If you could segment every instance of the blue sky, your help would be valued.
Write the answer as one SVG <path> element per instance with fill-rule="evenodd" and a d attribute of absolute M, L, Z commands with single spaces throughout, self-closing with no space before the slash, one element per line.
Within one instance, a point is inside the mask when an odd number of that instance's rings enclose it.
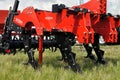
<path fill-rule="evenodd" d="M 21 10 L 28 6 L 34 6 L 36 8 L 40 9 L 51 10 L 52 6 L 52 4 L 56 4 L 56 3 L 60 4 L 60 3 L 64 4 L 69 7 L 71 6 L 78 5 L 80 0 L 19 0 L 20 2 L 19 9 L 21 9 Z M 109 12 L 115 15 L 118 14 L 120 14 L 120 0 L 106 0 L 108 1 L 107 4 L 107 12 Z M 0 9 L 9 9 L 9 6 L 13 5 L 14 1 L 15 0 L 0 0 Z M 88 0 L 83 0 L 83 2 L 86 2 L 90 0 Z"/>

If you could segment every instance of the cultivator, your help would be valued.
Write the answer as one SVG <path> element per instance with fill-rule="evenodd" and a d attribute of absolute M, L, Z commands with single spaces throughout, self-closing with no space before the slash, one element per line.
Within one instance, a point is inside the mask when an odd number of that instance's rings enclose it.
<path fill-rule="evenodd" d="M 74 37 L 77 37 L 78 42 L 83 44 L 88 54 L 87 54 L 86 58 L 89 58 L 93 60 L 96 60 L 96 63 L 105 64 L 106 64 L 106 62 L 103 57 L 104 53 L 104 51 L 100 49 L 99 42 L 99 37 L 103 35 L 105 42 L 111 43 L 115 43 L 119 42 L 120 44 L 120 15 L 114 16 L 113 15 L 109 13 L 107 15 L 106 10 L 106 0 L 91 0 L 84 4 L 78 6 L 68 7 L 67 7 L 63 4 L 57 5 L 59 4 L 54 4 L 52 7 L 52 11 L 39 10 L 35 9 L 32 7 L 28 7 L 26 8 L 21 12 L 17 10 L 19 4 L 19 0 L 15 0 L 14 6 L 12 10 L 11 7 L 8 13 L 8 11 L 0 11 L 0 24 L 1 42 L 0 49 L 4 54 L 13 52 L 15 55 L 17 49 L 21 50 L 23 47 L 29 58 L 28 63 L 31 64 L 35 70 L 38 66 L 37 62 L 34 58 L 34 49 L 38 48 L 39 54 L 38 61 L 40 64 L 42 63 L 43 51 L 47 48 L 51 49 L 54 52 L 58 48 L 60 51 L 62 56 L 62 60 L 64 60 L 72 70 L 76 72 L 80 72 L 80 67 L 76 62 L 75 58 L 76 54 L 72 52 L 72 48 L 71 48 L 76 42 L 76 38 Z M 97 56 L 97 61 L 94 55 L 92 53 L 92 48 L 93 48 Z M 92 47 L 88 45 L 92 43 Z M 5 18 L 6 18 L 6 22 L 4 23 Z"/>

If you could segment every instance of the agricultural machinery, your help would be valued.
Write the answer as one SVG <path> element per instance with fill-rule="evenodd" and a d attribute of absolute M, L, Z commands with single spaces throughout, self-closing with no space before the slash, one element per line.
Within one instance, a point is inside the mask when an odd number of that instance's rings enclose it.
<path fill-rule="evenodd" d="M 21 50 L 20 49 L 24 48 L 25 52 L 26 54 L 27 52 L 28 58 L 29 58 L 27 63 L 32 65 L 32 67 L 36 69 L 38 67 L 38 63 L 42 63 L 43 57 L 43 51 L 48 48 L 50 48 L 53 52 L 57 49 L 59 49 L 61 53 L 63 62 L 66 62 L 71 69 L 76 72 L 80 72 L 80 68 L 79 64 L 77 64 L 75 59 L 76 55 L 72 52 L 72 48 L 71 48 L 76 42 L 76 36 L 78 42 L 83 44 L 87 52 L 87 54 L 86 58 L 89 58 L 96 61 L 96 63 L 105 64 L 107 63 L 103 57 L 104 55 L 104 51 L 100 49 L 99 42 L 99 36 L 103 36 L 105 42 L 110 43 L 120 43 L 120 15 L 113 16 L 112 14 L 108 13 L 106 13 L 106 7 L 107 1 L 105 0 L 91 0 L 86 3 L 77 6 L 67 7 L 63 4 L 57 5 L 59 4 L 53 4 L 52 7 L 52 11 L 40 10 L 32 8 L 34 7 L 29 7 L 25 8 L 22 12 L 18 10 L 19 0 L 15 0 L 15 2 L 13 8 L 10 8 L 9 11 L 5 10 L 0 10 L 0 35 L 1 33 L 0 42 L 0 49 L 1 53 L 7 54 L 13 52 L 15 55 L 17 49 Z M 34 59 L 34 49 L 37 49 L 39 53 L 38 60 L 38 62 Z M 92 53 L 92 49 L 94 49 L 95 53 L 96 53 L 97 59 L 95 57 Z M 92 46 L 88 45 L 91 44 Z"/>

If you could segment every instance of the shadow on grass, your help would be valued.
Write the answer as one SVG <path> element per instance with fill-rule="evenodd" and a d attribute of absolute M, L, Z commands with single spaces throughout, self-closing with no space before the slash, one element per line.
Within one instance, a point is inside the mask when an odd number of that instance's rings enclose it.
<path fill-rule="evenodd" d="M 80 66 L 83 72 L 87 70 L 89 71 L 93 69 L 96 65 L 95 66 L 95 62 L 94 62 L 89 59 L 88 59 L 81 57 L 77 58 L 79 57 L 77 57 L 76 61 Z M 63 67 L 67 66 L 67 64 L 61 61 L 59 61 L 55 58 L 57 57 L 51 57 L 48 56 L 44 57 L 45 61 L 44 59 L 43 65 L 50 66 L 50 65 L 55 68 L 62 68 L 60 67 L 65 68 Z"/>
<path fill-rule="evenodd" d="M 110 58 L 108 57 L 104 59 L 107 61 L 107 65 L 97 64 L 96 63 L 96 62 L 91 60 L 87 58 L 81 57 L 83 58 L 79 57 L 78 56 L 77 61 L 81 67 L 83 71 L 92 71 L 95 67 L 99 69 L 102 68 L 101 65 L 104 67 L 107 67 L 108 66 L 109 68 L 110 64 L 111 64 L 115 66 L 119 65 L 117 64 L 120 63 L 120 58 Z"/>
<path fill-rule="evenodd" d="M 107 57 L 106 59 L 108 62 L 108 64 L 111 63 L 116 66 L 117 66 L 118 61 L 120 64 L 120 58 L 111 58 Z"/>
<path fill-rule="evenodd" d="M 53 66 L 55 68 L 61 68 L 63 66 L 63 62 L 58 60 L 54 55 L 54 57 L 46 56 L 45 56 L 43 61 L 43 65 L 49 66 Z"/>
<path fill-rule="evenodd" d="M 84 58 L 78 58 L 77 61 L 79 65 L 80 65 L 83 72 L 86 71 L 90 71 L 95 67 L 96 67 L 95 61 L 89 60 L 91 59 L 86 58 L 82 57 Z"/>

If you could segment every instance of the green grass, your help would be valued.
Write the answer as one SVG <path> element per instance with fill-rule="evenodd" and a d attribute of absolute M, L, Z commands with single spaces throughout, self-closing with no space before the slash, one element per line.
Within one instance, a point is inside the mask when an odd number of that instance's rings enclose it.
<path fill-rule="evenodd" d="M 27 55 L 22 53 L 22 51 L 17 53 L 15 56 L 11 55 L 0 55 L 0 80 L 119 80 L 120 78 L 120 46 L 118 45 L 114 45 L 112 46 L 101 46 L 101 49 L 105 50 L 105 58 L 108 62 L 108 65 L 102 66 L 104 65 L 96 65 L 89 59 L 85 59 L 84 56 L 86 56 L 86 53 L 83 47 L 73 47 L 73 52 L 77 53 L 76 54 L 76 56 L 77 64 L 78 62 L 81 67 L 82 71 L 82 74 L 76 73 L 68 69 L 66 70 L 63 68 L 66 64 L 57 60 L 56 58 L 59 57 L 60 59 L 60 53 L 58 49 L 57 52 L 53 53 L 51 51 L 47 50 L 44 52 L 44 58 L 42 66 L 40 66 L 38 70 L 34 70 L 30 65 L 28 66 L 22 64 L 26 62 L 27 62 Z M 35 54 L 35 58 L 37 59 L 37 51 Z"/>

